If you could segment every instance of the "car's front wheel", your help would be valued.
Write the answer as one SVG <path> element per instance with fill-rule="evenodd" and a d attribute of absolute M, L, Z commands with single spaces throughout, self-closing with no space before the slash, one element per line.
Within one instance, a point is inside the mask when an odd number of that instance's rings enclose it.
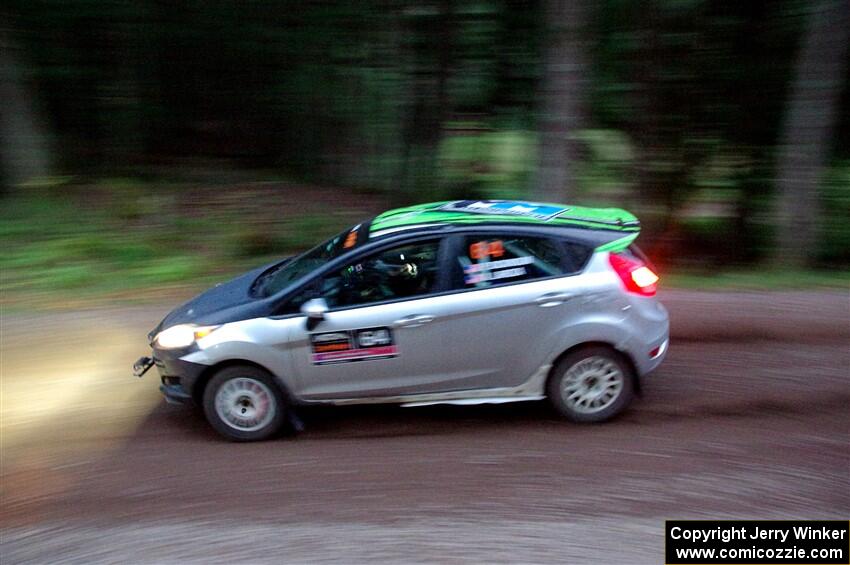
<path fill-rule="evenodd" d="M 207 419 L 214 429 L 227 438 L 234 441 L 255 441 L 269 438 L 280 431 L 286 420 L 286 407 L 283 395 L 271 375 L 263 369 L 248 365 L 227 367 L 216 373 L 205 388 L 203 402 L 204 411 Z"/>
<path fill-rule="evenodd" d="M 611 348 L 600 346 L 589 346 L 572 351 L 561 359 L 555 367 L 547 387 L 547 396 L 555 408 L 568 419 L 575 422 L 601 422 L 612 418 L 624 410 L 634 397 L 634 386 L 632 370 L 619 353 Z"/>

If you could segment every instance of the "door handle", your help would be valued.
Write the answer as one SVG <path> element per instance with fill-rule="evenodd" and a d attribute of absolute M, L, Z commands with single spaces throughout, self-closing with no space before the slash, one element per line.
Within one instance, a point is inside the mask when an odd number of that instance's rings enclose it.
<path fill-rule="evenodd" d="M 410 315 L 395 321 L 393 325 L 398 328 L 411 328 L 418 327 L 431 322 L 436 318 L 432 315 Z"/>
<path fill-rule="evenodd" d="M 556 292 L 550 292 L 552 293 L 547 293 L 535 299 L 535 303 L 539 306 L 545 308 L 557 306 L 572 298 L 572 295 L 566 293 Z"/>

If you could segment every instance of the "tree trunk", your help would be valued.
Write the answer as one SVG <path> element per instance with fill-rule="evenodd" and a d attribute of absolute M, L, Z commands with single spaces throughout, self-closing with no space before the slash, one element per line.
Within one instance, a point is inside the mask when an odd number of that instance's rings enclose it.
<path fill-rule="evenodd" d="M 437 154 L 442 135 L 443 124 L 449 111 L 448 90 L 448 81 L 450 77 L 454 24 L 454 0 L 440 0 L 434 4 L 423 5 L 420 10 L 411 10 L 406 16 L 411 71 L 408 114 L 402 136 L 403 146 L 396 190 L 393 194 L 393 200 L 398 204 L 408 204 L 417 200 L 433 199 L 437 193 Z"/>
<path fill-rule="evenodd" d="M 588 82 L 585 62 L 586 44 L 581 34 L 586 26 L 587 9 L 582 0 L 547 0 L 545 10 L 548 35 L 544 44 L 544 73 L 542 87 L 542 113 L 539 119 L 539 159 L 537 176 L 533 192 L 534 197 L 541 200 L 568 201 L 576 196 L 576 168 L 579 158 L 578 145 L 570 136 L 583 125 L 583 98 Z"/>
<path fill-rule="evenodd" d="M 17 47 L 7 31 L 8 27 L 0 21 L 0 102 L 0 159 L 2 163 L 4 182 L 12 186 L 47 177 L 50 172 L 48 143 L 34 106 L 34 97 L 20 64 L 16 59 L 18 52 Z"/>
<path fill-rule="evenodd" d="M 811 263 L 816 242 L 818 213 L 818 184 L 822 170 L 828 160 L 846 62 L 848 40 L 850 36 L 850 2 L 846 0 L 822 0 L 812 9 L 796 63 L 794 81 L 791 87 L 777 165 L 777 188 L 776 221 L 778 230 L 778 244 L 774 258 L 775 263 L 793 267 L 801 267 Z"/>

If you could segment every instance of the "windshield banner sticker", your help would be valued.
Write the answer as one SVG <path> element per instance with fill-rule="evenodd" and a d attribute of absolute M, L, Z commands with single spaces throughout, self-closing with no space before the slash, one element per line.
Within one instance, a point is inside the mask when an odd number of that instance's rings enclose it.
<path fill-rule="evenodd" d="M 389 327 L 370 328 L 310 334 L 312 363 L 317 365 L 358 361 L 370 359 L 382 359 L 395 357 L 399 354 Z"/>
<path fill-rule="evenodd" d="M 442 206 L 440 210 L 495 215 L 504 215 L 526 217 L 544 221 L 549 220 L 569 210 L 569 208 L 563 206 L 525 202 L 501 200 L 463 200 L 448 203 Z"/>

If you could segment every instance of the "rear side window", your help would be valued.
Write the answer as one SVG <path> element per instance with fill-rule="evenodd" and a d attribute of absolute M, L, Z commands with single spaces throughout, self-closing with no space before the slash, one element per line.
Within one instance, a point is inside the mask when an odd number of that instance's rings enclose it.
<path fill-rule="evenodd" d="M 565 250 L 566 269 L 571 273 L 576 273 L 583 270 L 593 253 L 592 248 L 578 243 L 564 241 L 562 244 Z"/>
<path fill-rule="evenodd" d="M 523 236 L 464 236 L 454 259 L 452 282 L 454 288 L 486 288 L 503 284 L 508 284 L 566 274 L 570 271 L 564 256 L 564 246 L 548 238 Z"/>

